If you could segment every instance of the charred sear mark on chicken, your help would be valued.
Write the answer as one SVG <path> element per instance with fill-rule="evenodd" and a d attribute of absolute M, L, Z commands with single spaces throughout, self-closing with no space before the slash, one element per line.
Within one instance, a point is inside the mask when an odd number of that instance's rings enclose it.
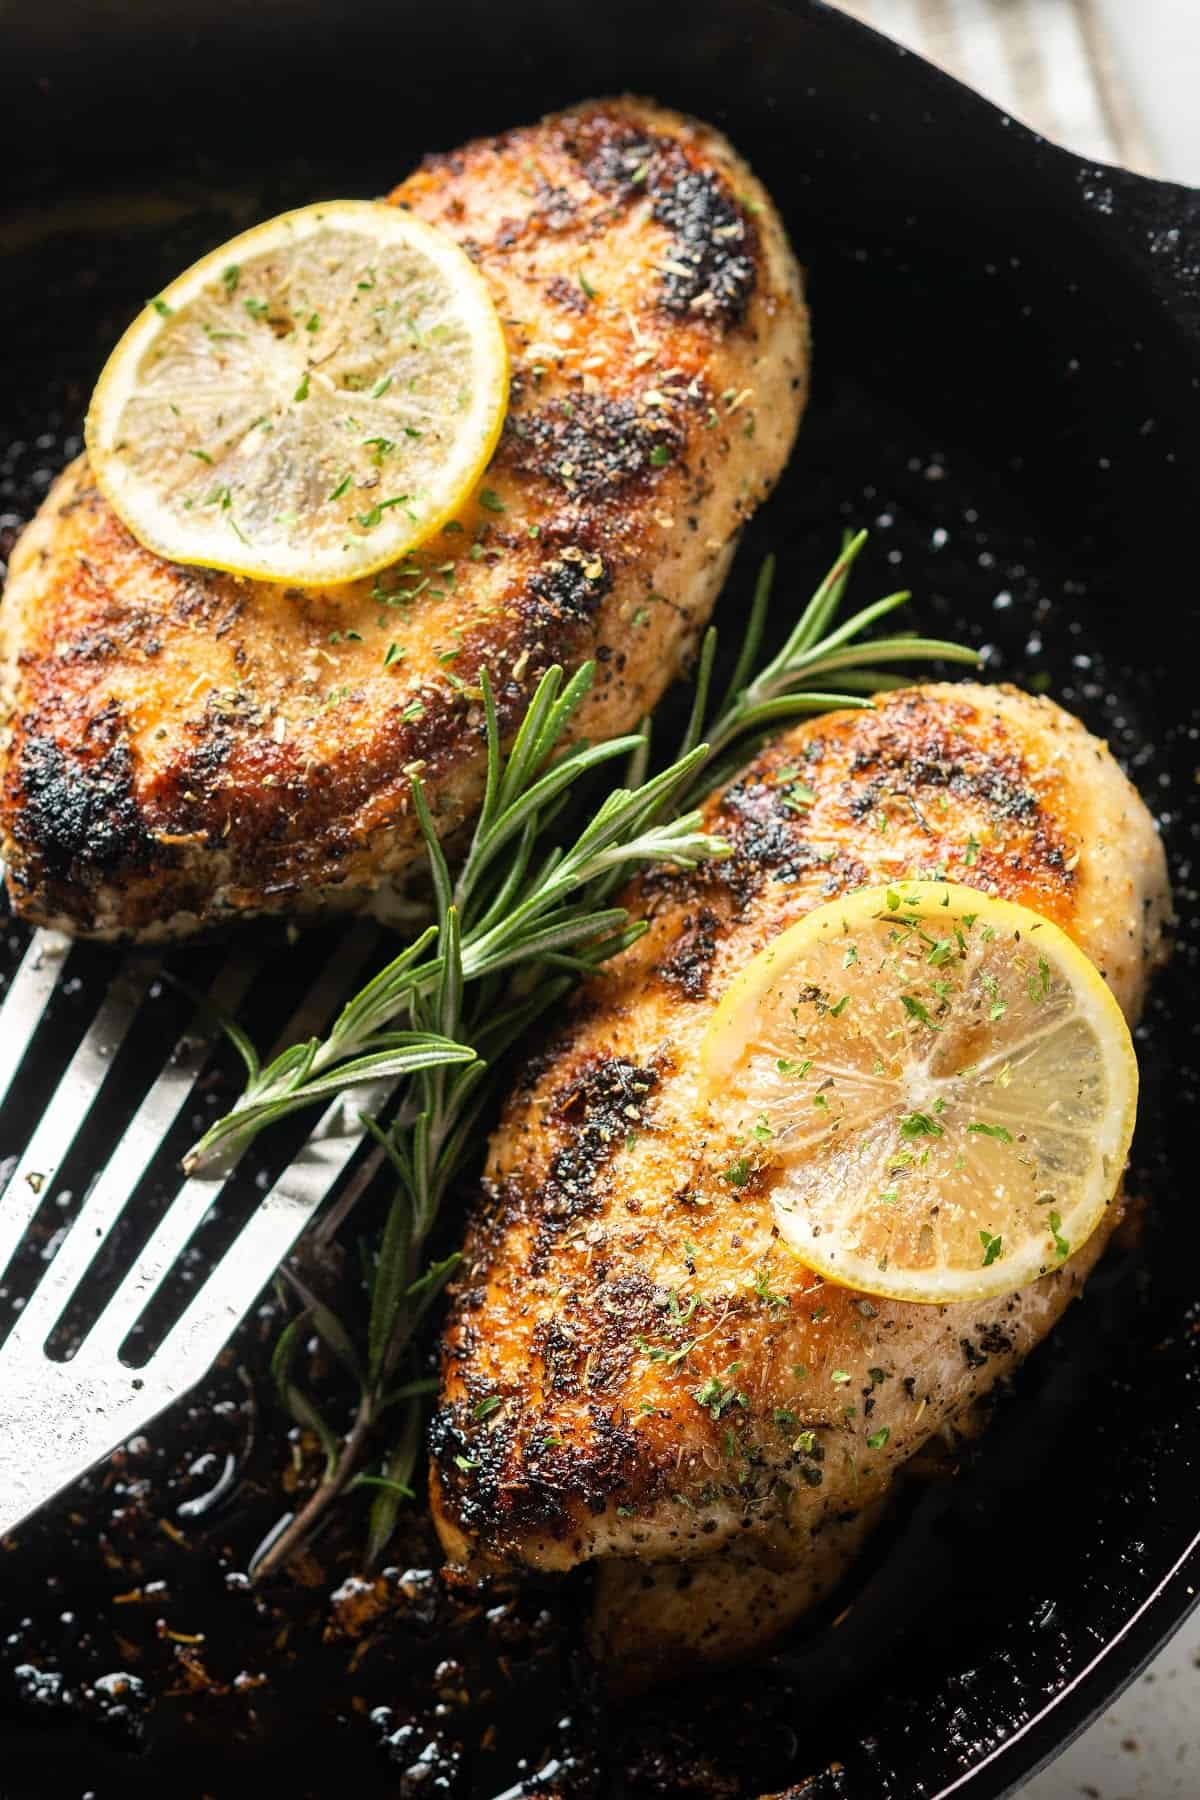
<path fill-rule="evenodd" d="M 528 579 L 528 592 L 539 604 L 536 610 L 538 625 L 548 627 L 554 620 L 581 621 L 590 619 L 612 588 L 612 575 L 609 567 L 601 556 L 588 554 L 575 546 L 566 546 L 558 560 L 546 563 Z"/>
<path fill-rule="evenodd" d="M 820 873 L 823 890 L 830 896 L 866 883 L 866 869 L 861 861 L 842 845 L 830 847 L 809 838 L 803 816 L 788 808 L 786 795 L 771 781 L 754 774 L 731 785 L 713 807 L 710 828 L 730 845 L 731 855 L 685 872 L 651 870 L 638 879 L 638 890 L 651 913 L 666 905 L 679 904 L 721 909 L 721 931 L 728 929 L 728 909 L 741 909 L 769 884 L 793 885 Z M 663 965 L 661 972 L 674 981 L 676 967 Z M 681 989 L 692 997 L 701 997 L 704 990 Z"/>
<path fill-rule="evenodd" d="M 759 887 L 766 878 L 792 882 L 819 860 L 814 847 L 805 840 L 803 822 L 788 806 L 785 794 L 773 783 L 748 778 L 727 789 L 719 808 L 720 830 L 726 834 L 742 867 L 732 872 L 732 882 L 742 885 L 753 879 Z"/>
<path fill-rule="evenodd" d="M 671 462 L 683 446 L 683 433 L 665 413 L 651 417 L 628 400 L 586 394 L 570 401 L 562 399 L 511 416 L 505 430 L 504 457 L 506 465 L 524 475 L 534 476 L 560 487 L 567 495 L 593 501 L 611 498 L 637 478 L 652 476 Z"/>
<path fill-rule="evenodd" d="M 464 1396 L 440 1407 L 431 1425 L 430 1443 L 458 1516 L 517 1539 L 535 1533 L 559 1540 L 570 1535 L 579 1512 L 600 1515 L 615 1498 L 646 1498 L 646 1475 L 639 1467 L 638 1441 L 624 1407 L 612 1401 L 623 1392 L 642 1341 L 662 1329 L 661 1295 L 641 1271 L 624 1271 L 609 1280 L 602 1253 L 590 1280 L 564 1292 L 562 1316 L 540 1322 L 531 1337 L 529 1358 L 517 1383 L 495 1387 L 465 1341 L 455 1354 L 464 1384 Z M 649 1485 L 656 1496 L 667 1477 L 654 1475 Z"/>
<path fill-rule="evenodd" d="M 94 722 L 93 730 L 100 743 L 96 746 L 86 745 L 84 756 L 69 756 L 51 736 L 32 731 L 21 743 L 16 779 L 24 802 L 15 815 L 14 836 L 39 858 L 43 873 L 53 878 L 88 872 L 100 873 L 122 864 L 143 868 L 161 851 L 146 831 L 133 789 L 131 758 L 115 717 L 107 713 Z"/>
<path fill-rule="evenodd" d="M 673 316 L 701 315 L 731 326 L 741 321 L 755 284 L 759 249 L 756 229 L 724 182 L 711 170 L 694 167 L 678 143 L 611 123 L 593 121 L 588 137 L 578 148 L 587 178 L 597 190 L 626 207 L 642 196 L 649 197 L 653 217 L 672 234 L 671 256 L 661 267 L 660 305 Z"/>
<path fill-rule="evenodd" d="M 554 1096 L 551 1119 L 564 1130 L 565 1140 L 552 1156 L 538 1199 L 538 1234 L 532 1266 L 541 1267 L 563 1229 L 596 1208 L 598 1185 L 604 1169 L 629 1134 L 643 1125 L 650 1099 L 659 1081 L 658 1071 L 617 1057 L 598 1060 Z"/>
<path fill-rule="evenodd" d="M 1030 823 L 1038 813 L 1038 799 L 1026 780 L 1017 757 L 993 753 L 981 755 L 978 749 L 945 735 L 923 737 L 915 746 L 902 741 L 885 741 L 877 748 L 856 755 L 849 770 L 854 786 L 847 785 L 847 805 L 853 817 L 863 819 L 892 795 L 916 796 L 922 789 L 951 792 L 957 799 L 981 803 L 996 820 Z"/>
<path fill-rule="evenodd" d="M 688 914 L 683 921 L 683 931 L 670 955 L 658 965 L 657 972 L 663 981 L 689 999 L 702 999 L 707 990 L 712 962 L 716 952 L 721 921 L 710 907 L 701 907 L 695 915 Z"/>
<path fill-rule="evenodd" d="M 580 314 L 586 310 L 588 300 L 577 279 L 573 281 L 560 273 L 554 275 L 546 284 L 544 291 L 547 300 L 571 313 Z"/>
<path fill-rule="evenodd" d="M 459 1518 L 467 1528 L 484 1526 L 517 1542 L 532 1533 L 560 1539 L 572 1535 L 574 1517 L 579 1510 L 598 1515 L 627 1488 L 638 1467 L 637 1434 L 606 1404 L 590 1403 L 582 1410 L 586 1425 L 586 1454 L 573 1453 L 565 1440 L 554 1433 L 525 1431 L 518 1398 L 509 1419 L 500 1409 L 490 1432 L 473 1423 L 470 1408 L 460 1401 L 438 1410 L 430 1427 L 430 1445 Z"/>

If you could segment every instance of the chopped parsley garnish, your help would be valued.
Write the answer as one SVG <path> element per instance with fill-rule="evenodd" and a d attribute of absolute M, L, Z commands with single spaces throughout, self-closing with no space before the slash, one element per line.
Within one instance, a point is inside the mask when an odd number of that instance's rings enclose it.
<path fill-rule="evenodd" d="M 969 1133 L 981 1134 L 1005 1143 L 1012 1143 L 1011 1133 L 1002 1125 L 990 1124 L 980 1121 L 972 1121 L 966 1126 Z"/>
<path fill-rule="evenodd" d="M 1037 1004 L 1048 998 L 1050 990 L 1050 967 L 1045 957 L 1039 957 L 1037 972 L 1028 977 L 1028 991 L 1030 999 Z"/>
<path fill-rule="evenodd" d="M 352 481 L 352 474 L 348 471 L 330 493 L 328 497 L 329 502 L 335 501 L 342 497 L 348 490 Z"/>
<path fill-rule="evenodd" d="M 829 1008 L 829 1013 L 831 1017 L 840 1017 L 845 1010 L 849 1003 L 850 997 L 849 992 L 840 998 L 836 1003 Z"/>
<path fill-rule="evenodd" d="M 160 317 L 172 317 L 173 310 L 167 303 L 160 298 L 151 298 L 148 303 Z"/>
<path fill-rule="evenodd" d="M 578 270 L 578 279 L 581 290 L 588 299 L 592 300 L 596 298 L 596 290 L 588 279 L 582 268 Z"/>
<path fill-rule="evenodd" d="M 479 1401 L 472 1409 L 472 1418 L 477 1421 L 484 1420 L 498 1409 L 504 1403 L 501 1395 L 491 1395 Z"/>
<path fill-rule="evenodd" d="M 269 307 L 267 302 L 261 299 L 248 297 L 243 302 L 246 312 L 253 318 L 258 321 L 266 319 L 269 313 Z"/>
<path fill-rule="evenodd" d="M 385 668 L 393 666 L 404 658 L 406 654 L 406 649 L 393 640 L 388 646 L 383 659 L 383 664 Z"/>
<path fill-rule="evenodd" d="M 996 1261 L 1002 1253 L 1003 1248 L 1002 1235 L 993 1235 L 981 1228 L 979 1236 L 984 1252 L 981 1266 L 986 1268 Z"/>
<path fill-rule="evenodd" d="M 483 488 L 478 495 L 481 506 L 494 513 L 503 513 L 506 509 L 504 503 L 496 492 L 489 488 Z"/>
<path fill-rule="evenodd" d="M 729 1407 L 736 1404 L 744 1408 L 748 1405 L 747 1396 L 732 1385 L 723 1385 L 719 1378 L 714 1375 L 708 1377 L 701 1386 L 693 1390 L 693 1397 L 699 1405 L 708 1411 L 714 1420 L 718 1420 Z"/>
<path fill-rule="evenodd" d="M 773 1308 L 786 1307 L 790 1304 L 789 1299 L 785 1296 L 775 1293 L 770 1286 L 770 1270 L 764 1266 L 758 1271 L 754 1285 L 755 1293 L 764 1303 Z"/>
<path fill-rule="evenodd" d="M 686 1323 L 690 1320 L 700 1303 L 700 1295 L 692 1295 L 685 1304 L 681 1306 L 677 1290 L 672 1289 L 669 1296 L 668 1305 L 668 1310 L 673 1319 L 680 1323 Z"/>
<path fill-rule="evenodd" d="M 652 465 L 658 467 L 666 465 L 671 459 L 670 449 L 664 444 L 658 444 L 651 449 L 649 459 Z"/>
<path fill-rule="evenodd" d="M 222 274 L 222 283 L 227 295 L 231 296 L 237 289 L 240 279 L 240 266 L 236 263 L 227 265 Z"/>
<path fill-rule="evenodd" d="M 745 1156 L 735 1159 L 722 1173 L 722 1178 L 738 1189 L 743 1187 L 749 1179 L 751 1172 L 751 1164 Z"/>
<path fill-rule="evenodd" d="M 651 1362 L 672 1366 L 683 1360 L 695 1346 L 695 1339 L 677 1348 L 652 1344 L 641 1335 L 634 1340 L 638 1348 Z"/>
<path fill-rule="evenodd" d="M 1061 1262 L 1067 1259 L 1070 1252 L 1070 1244 L 1061 1234 L 1062 1216 L 1056 1211 L 1050 1211 L 1049 1216 L 1049 1226 L 1054 1240 L 1057 1259 Z"/>
<path fill-rule="evenodd" d="M 874 1450 L 883 1448 L 888 1442 L 890 1435 L 890 1428 L 883 1426 L 870 1435 L 866 1441 L 868 1448 Z"/>
<path fill-rule="evenodd" d="M 998 982 L 993 977 L 985 973 L 981 977 L 982 984 L 991 1004 L 989 1012 L 989 1019 L 993 1022 L 997 1022 L 1004 1017 L 1007 1010 L 1007 1003 L 1000 999 Z"/>
<path fill-rule="evenodd" d="M 377 503 L 366 511 L 357 515 L 357 521 L 361 528 L 365 530 L 372 528 L 380 523 L 384 510 L 407 503 L 411 497 L 407 494 L 402 494 Z"/>
<path fill-rule="evenodd" d="M 852 1379 L 851 1373 L 841 1370 L 833 1370 L 831 1374 L 831 1381 L 836 1385 L 848 1385 Z"/>
<path fill-rule="evenodd" d="M 914 996 L 909 994 L 903 994 L 899 997 L 907 1015 L 934 1029 L 940 1029 L 933 1020 L 924 1004 Z"/>
<path fill-rule="evenodd" d="M 781 1074 L 789 1077 L 800 1078 L 807 1074 L 813 1065 L 811 1059 L 798 1059 L 778 1058 L 776 1062 L 777 1071 Z"/>
<path fill-rule="evenodd" d="M 301 402 L 308 397 L 310 381 L 310 372 L 306 369 L 293 395 L 293 402 Z"/>
<path fill-rule="evenodd" d="M 898 1129 L 903 1138 L 910 1140 L 925 1136 L 938 1137 L 944 1135 L 944 1128 L 930 1114 L 920 1111 L 912 1111 L 900 1120 Z"/>
<path fill-rule="evenodd" d="M 972 867 L 976 863 L 981 846 L 980 842 L 972 835 L 968 838 L 965 848 L 964 862 L 967 867 Z"/>

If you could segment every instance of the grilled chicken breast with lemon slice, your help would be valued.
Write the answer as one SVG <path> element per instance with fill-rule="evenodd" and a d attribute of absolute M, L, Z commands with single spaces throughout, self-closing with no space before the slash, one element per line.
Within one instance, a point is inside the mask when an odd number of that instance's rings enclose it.
<path fill-rule="evenodd" d="M 1170 899 L 1162 847 L 1148 812 L 1105 746 L 1048 699 L 967 683 L 897 691 L 872 710 L 829 715 L 790 730 L 706 806 L 706 827 L 731 841 L 729 860 L 639 878 L 627 900 L 649 931 L 582 991 L 568 1022 L 512 1095 L 494 1138 L 444 1337 L 441 1403 L 434 1423 L 433 1501 L 444 1545 L 453 1562 L 559 1569 L 597 1562 L 593 1639 L 619 1686 L 635 1687 L 696 1660 L 727 1658 L 764 1644 L 834 1585 L 879 1514 L 900 1467 L 933 1436 L 963 1426 L 971 1407 L 1049 1331 L 1101 1253 L 1120 1205 L 1057 1271 L 1003 1297 L 938 1306 L 866 1296 L 810 1273 L 782 1243 L 771 1203 L 769 1170 L 714 1133 L 699 1091 L 700 1046 L 718 1003 L 750 959 L 813 907 L 868 885 L 932 875 L 1020 903 L 1056 923 L 1098 967 L 1128 1020 L 1137 1018 Z"/>
<path fill-rule="evenodd" d="M 8 718 L 0 818 L 12 903 L 27 918 L 82 934 L 164 937 L 250 913 L 356 908 L 409 863 L 420 845 L 408 788 L 419 769 L 440 828 L 449 833 L 476 809 L 485 769 L 478 672 L 488 669 L 505 725 L 515 725 L 546 666 L 597 660 L 597 678 L 574 729 L 594 739 L 632 727 L 674 677 L 713 605 L 741 527 L 781 473 L 807 393 L 807 325 L 798 272 L 770 198 L 718 132 L 644 101 L 599 101 L 428 161 L 390 197 L 459 240 L 487 281 L 507 336 L 513 383 L 508 423 L 485 481 L 448 528 L 394 570 L 346 587 L 302 590 L 166 562 L 138 545 L 104 501 L 83 458 L 63 473 L 16 548 L 0 616 L 1 677 Z"/>

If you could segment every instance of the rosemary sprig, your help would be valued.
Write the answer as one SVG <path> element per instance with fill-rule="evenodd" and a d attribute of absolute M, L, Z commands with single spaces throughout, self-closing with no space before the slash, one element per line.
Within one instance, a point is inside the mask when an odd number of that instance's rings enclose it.
<path fill-rule="evenodd" d="M 291 1046 L 264 1068 L 237 1026 L 230 1033 L 247 1067 L 247 1083 L 234 1108 L 207 1131 L 184 1158 L 190 1172 L 219 1154 L 238 1154 L 264 1127 L 352 1086 L 478 1062 L 479 1047 L 452 1037 L 462 989 L 523 965 L 579 972 L 628 942 L 625 910 L 597 904 L 632 866 L 658 860 L 690 868 L 700 859 L 725 853 L 719 841 L 703 833 L 694 810 L 664 823 L 661 817 L 704 758 L 697 745 L 665 771 L 633 788 L 614 788 L 569 848 L 549 844 L 546 834 L 572 788 L 591 771 L 640 747 L 640 735 L 572 748 L 554 758 L 567 725 L 595 676 L 590 662 L 568 681 L 556 666 L 541 679 L 507 759 L 502 756 L 493 692 L 485 670 L 479 675 L 486 715 L 488 770 L 484 801 L 465 861 L 452 884 L 420 780 L 414 777 L 411 796 L 425 840 L 438 917 L 346 1004 L 327 1037 Z M 439 992 L 446 1002 L 431 1015 L 424 1002 Z M 454 918 L 453 952 L 447 923 Z"/>
<path fill-rule="evenodd" d="M 348 1004 L 325 1043 L 310 1042 L 253 1077 L 237 1107 L 196 1145 L 193 1160 L 246 1141 L 267 1123 L 329 1092 L 341 1080 L 393 1072 L 392 1023 L 402 1009 L 411 1028 L 404 1035 L 410 1080 L 399 1122 L 387 1131 L 363 1118 L 393 1166 L 398 1183 L 369 1276 L 370 1302 L 365 1347 L 294 1278 L 305 1307 L 300 1316 L 355 1376 L 359 1397 L 350 1431 L 340 1444 L 313 1401 L 290 1375 L 300 1325 L 294 1319 L 277 1346 L 273 1370 L 282 1402 L 295 1421 L 314 1433 L 326 1454 L 323 1475 L 304 1508 L 269 1540 L 255 1567 L 259 1576 L 280 1565 L 312 1534 L 335 1499 L 350 1486 L 372 1485 L 371 1554 L 387 1542 L 419 1449 L 421 1380 L 404 1367 L 420 1325 L 459 1259 L 425 1263 L 427 1244 L 447 1188 L 471 1152 L 491 1066 L 575 981 L 642 933 L 621 908 L 603 904 L 612 887 L 637 865 L 663 860 L 684 868 L 728 852 L 723 842 L 700 831 L 695 811 L 663 823 L 658 817 L 701 762 L 705 747 L 697 746 L 660 774 L 608 794 L 568 848 L 547 843 L 546 832 L 580 774 L 641 747 L 639 736 L 553 754 L 594 672 L 589 664 L 567 683 L 558 667 L 543 676 L 507 759 L 503 756 L 491 685 L 482 674 L 488 750 L 485 795 L 469 850 L 453 881 L 419 781 L 412 796 L 424 838 L 436 910 L 435 922 Z M 360 1470 L 364 1446 L 384 1415 L 403 1402 L 406 1418 L 377 1475 Z"/>
<path fill-rule="evenodd" d="M 642 929 L 607 900 L 633 868 L 653 860 L 689 867 L 728 848 L 701 830 L 696 804 L 764 734 L 787 719 L 832 708 L 870 706 L 870 693 L 897 684 L 888 667 L 917 658 L 977 664 L 977 653 L 955 644 L 903 634 L 860 644 L 865 632 L 909 598 L 895 593 L 834 625 L 848 578 L 867 534 L 850 538 L 776 656 L 755 673 L 774 575 L 773 557 L 762 566 L 746 633 L 723 700 L 708 720 L 717 635 L 709 629 L 698 661 L 695 696 L 679 757 L 659 775 L 647 776 L 649 732 L 558 753 L 564 732 L 593 675 L 589 665 L 567 682 L 557 667 L 542 678 L 508 756 L 504 757 L 491 685 L 481 674 L 489 760 L 483 802 L 467 854 L 453 879 L 418 780 L 411 794 L 424 837 L 436 920 L 346 1006 L 327 1039 L 292 1047 L 263 1070 L 238 1033 L 250 1077 L 239 1103 L 194 1147 L 192 1163 L 244 1145 L 269 1122 L 371 1076 L 407 1077 L 405 1103 L 389 1130 L 364 1119 L 396 1173 L 397 1187 L 369 1274 L 370 1304 L 364 1345 L 293 1276 L 304 1309 L 282 1336 L 274 1361 L 277 1384 L 287 1411 L 315 1434 L 325 1453 L 325 1470 L 304 1508 L 268 1541 L 256 1573 L 278 1567 L 312 1536 L 338 1495 L 359 1485 L 372 1487 L 369 1552 L 380 1552 L 406 1499 L 419 1450 L 424 1382 L 412 1362 L 420 1327 L 459 1258 L 426 1263 L 428 1241 L 448 1189 L 472 1153 L 492 1066 L 576 980 L 635 939 Z M 340 1441 L 290 1372 L 304 1321 L 352 1373 L 360 1395 L 350 1430 Z M 612 789 L 566 849 L 553 843 L 554 825 L 578 780 L 617 757 L 629 757 L 628 786 Z M 374 1474 L 362 1466 L 380 1423 L 399 1406 L 404 1417 Z M 812 685 L 832 673 L 839 676 L 842 692 Z"/>

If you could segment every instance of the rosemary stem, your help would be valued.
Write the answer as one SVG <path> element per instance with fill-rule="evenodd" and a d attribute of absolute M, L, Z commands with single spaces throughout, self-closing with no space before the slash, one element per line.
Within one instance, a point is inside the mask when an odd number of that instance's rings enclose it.
<path fill-rule="evenodd" d="M 370 1390 L 361 1392 L 351 1428 L 344 1440 L 334 1467 L 325 1474 L 304 1504 L 270 1546 L 253 1570 L 253 1580 L 259 1581 L 281 1569 L 308 1544 L 329 1509 L 338 1499 L 354 1476 L 374 1423 L 375 1394 Z"/>

